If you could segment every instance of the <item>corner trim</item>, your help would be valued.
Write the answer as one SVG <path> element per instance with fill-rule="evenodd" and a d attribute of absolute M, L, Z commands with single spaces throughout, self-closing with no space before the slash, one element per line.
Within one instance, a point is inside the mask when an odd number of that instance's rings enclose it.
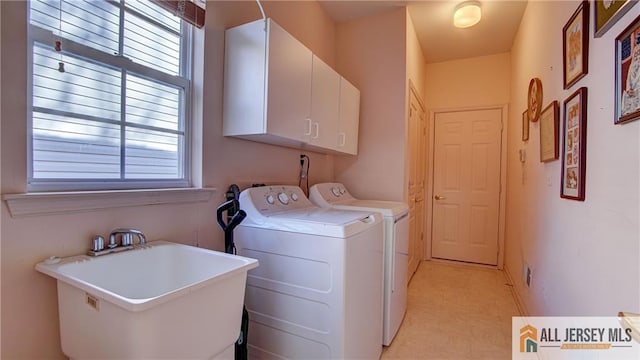
<path fill-rule="evenodd" d="M 506 277 L 511 290 L 512 295 L 518 309 L 522 317 L 523 316 L 529 316 L 529 312 L 524 304 L 523 300 L 516 288 L 516 286 L 511 275 L 507 266 L 506 265 L 503 269 L 505 277 Z"/>

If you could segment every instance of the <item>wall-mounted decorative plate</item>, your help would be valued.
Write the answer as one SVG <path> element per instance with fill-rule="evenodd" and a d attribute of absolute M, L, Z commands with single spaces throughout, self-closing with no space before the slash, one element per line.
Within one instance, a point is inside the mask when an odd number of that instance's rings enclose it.
<path fill-rule="evenodd" d="M 543 93 L 543 89 L 541 81 L 539 78 L 533 78 L 530 82 L 528 90 L 528 98 L 527 102 L 528 104 L 528 108 L 529 120 L 532 122 L 537 122 L 540 116 L 542 108 Z"/>

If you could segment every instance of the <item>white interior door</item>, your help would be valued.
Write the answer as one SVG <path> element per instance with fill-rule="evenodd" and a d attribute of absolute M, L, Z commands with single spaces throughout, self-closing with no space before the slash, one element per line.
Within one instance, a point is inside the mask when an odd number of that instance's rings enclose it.
<path fill-rule="evenodd" d="M 502 112 L 500 109 L 461 111 L 434 114 L 434 148 L 432 250 L 432 257 L 453 260 L 493 265 L 497 265 L 498 258 L 501 151 Z"/>
<path fill-rule="evenodd" d="M 411 89 L 410 93 L 409 114 L 408 124 L 409 128 L 409 171 L 408 192 L 409 214 L 409 232 L 408 281 L 417 269 L 419 263 L 423 258 L 424 224 L 425 193 L 424 188 L 425 179 L 426 137 L 426 128 L 424 110 L 415 92 Z"/>

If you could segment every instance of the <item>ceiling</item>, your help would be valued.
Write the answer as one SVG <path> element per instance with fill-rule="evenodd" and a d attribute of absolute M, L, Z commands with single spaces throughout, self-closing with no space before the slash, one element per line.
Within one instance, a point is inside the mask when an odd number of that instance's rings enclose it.
<path fill-rule="evenodd" d="M 455 28 L 452 23 L 454 9 L 462 0 L 387 1 L 372 1 L 368 0 L 350 1 L 320 0 L 320 4 L 335 22 L 344 22 L 407 6 L 427 63 L 431 63 L 500 53 L 509 51 L 511 47 L 527 4 L 527 0 L 481 0 L 482 16 L 480 23 L 470 28 L 462 29 Z"/>

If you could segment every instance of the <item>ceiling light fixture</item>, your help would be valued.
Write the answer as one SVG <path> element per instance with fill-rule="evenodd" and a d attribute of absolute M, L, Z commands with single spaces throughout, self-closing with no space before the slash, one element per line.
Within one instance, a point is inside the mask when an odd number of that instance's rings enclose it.
<path fill-rule="evenodd" d="M 454 26 L 461 28 L 467 28 L 476 25 L 481 19 L 481 9 L 479 1 L 465 1 L 456 6 L 453 18 Z"/>

